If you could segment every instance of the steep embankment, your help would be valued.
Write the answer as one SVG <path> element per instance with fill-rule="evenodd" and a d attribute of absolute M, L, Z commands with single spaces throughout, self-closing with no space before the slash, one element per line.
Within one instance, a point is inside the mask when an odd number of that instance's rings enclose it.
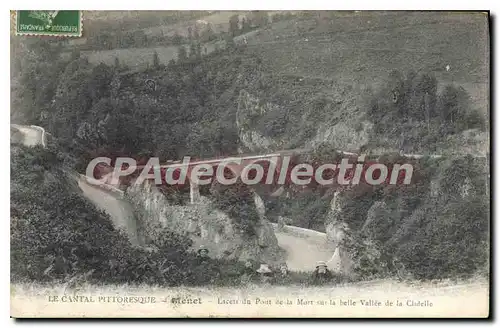
<path fill-rule="evenodd" d="M 142 242 L 138 234 L 136 219 L 134 216 L 132 208 L 128 202 L 122 199 L 120 195 L 96 186 L 89 184 L 84 177 L 77 177 L 78 186 L 82 191 L 86 198 L 87 198 L 100 209 L 109 214 L 115 227 L 120 230 L 124 231 L 133 245 L 141 245 Z"/>
<path fill-rule="evenodd" d="M 327 240 L 327 234 L 316 231 L 292 226 L 286 226 L 280 230 L 276 224 L 263 221 L 257 237 L 258 247 L 253 247 L 254 251 L 258 249 L 272 247 L 261 252 L 249 252 L 251 241 L 239 250 L 236 246 L 242 237 L 236 234 L 224 213 L 209 212 L 209 204 L 199 204 L 191 207 L 181 206 L 164 205 L 161 211 L 156 211 L 163 197 L 158 198 L 152 197 L 147 199 L 133 190 L 128 196 L 132 195 L 136 202 L 140 199 L 146 203 L 138 206 L 144 207 L 150 215 L 141 218 L 150 222 L 143 222 L 146 226 L 157 220 L 165 225 L 177 225 L 180 229 L 189 233 L 194 242 L 194 249 L 202 244 L 208 247 L 215 256 L 224 256 L 231 252 L 233 257 L 250 258 L 257 257 L 264 261 L 269 260 L 275 260 L 277 256 L 269 252 L 280 253 L 276 246 L 270 233 L 269 226 L 274 230 L 278 247 L 284 251 L 283 256 L 290 270 L 303 271 L 309 271 L 316 265 L 317 261 L 327 261 L 332 268 L 337 258 L 331 258 L 335 253 L 335 249 Z M 137 226 L 132 210 L 132 206 L 118 195 L 88 184 L 85 179 L 79 179 L 79 186 L 87 197 L 111 216 L 116 226 L 126 228 L 131 239 L 136 238 Z M 168 213 L 175 223 L 166 221 Z M 151 196 L 151 190 L 144 194 Z"/>
<path fill-rule="evenodd" d="M 95 206 L 109 214 L 116 228 L 124 231 L 133 245 L 139 245 L 140 241 L 138 237 L 136 223 L 132 209 L 128 203 L 122 200 L 118 192 L 115 192 L 94 186 L 88 183 L 85 178 L 75 174 L 72 174 L 77 182 L 84 196 L 92 202 Z M 46 133 L 43 128 L 36 126 L 26 126 L 11 124 L 12 129 L 22 134 L 22 138 L 16 137 L 17 141 L 22 143 L 27 146 L 34 146 L 39 145 L 46 146 Z"/>
<path fill-rule="evenodd" d="M 154 197 L 148 200 L 148 204 L 141 205 L 150 213 L 149 220 L 158 216 L 161 223 L 168 226 L 173 222 L 167 222 L 166 214 L 173 214 L 173 221 L 184 231 L 189 233 L 194 242 L 194 249 L 202 244 L 210 248 L 211 252 L 217 256 L 227 255 L 230 251 L 233 257 L 244 258 L 253 258 L 257 257 L 265 261 L 269 259 L 274 261 L 277 257 L 275 253 L 281 253 L 274 245 L 266 245 L 274 243 L 269 226 L 273 229 L 277 242 L 277 246 L 284 251 L 283 257 L 290 270 L 309 271 L 316 265 L 317 261 L 329 261 L 329 265 L 333 267 L 336 258 L 332 258 L 335 248 L 328 243 L 326 234 L 312 230 L 286 225 L 284 229 L 278 229 L 277 224 L 264 222 L 257 239 L 258 247 L 254 247 L 254 252 L 248 251 L 252 242 L 247 242 L 246 246 L 239 249 L 236 245 L 241 242 L 241 238 L 228 223 L 228 218 L 223 213 L 209 212 L 209 204 L 199 204 L 191 207 L 166 205 L 161 213 L 156 211 L 162 198 L 154 199 Z M 116 226 L 126 228 L 131 240 L 137 239 L 137 223 L 132 211 L 132 206 L 118 195 L 88 184 L 85 179 L 79 179 L 79 185 L 86 196 L 95 204 L 110 214 Z M 132 191 L 133 196 L 137 202 L 139 196 L 144 202 L 147 199 Z M 261 252 L 255 251 L 264 248 Z M 271 246 L 271 250 L 265 249 Z M 143 216 L 143 221 L 147 216 Z"/>
<path fill-rule="evenodd" d="M 213 257 L 258 261 L 277 265 L 284 261 L 283 253 L 279 246 L 270 224 L 263 216 L 254 225 L 253 235 L 238 228 L 229 215 L 215 207 L 210 199 L 203 197 L 197 203 L 184 206 L 170 203 L 167 199 L 155 186 L 147 182 L 141 185 L 133 185 L 127 189 L 126 196 L 136 210 L 136 214 L 141 233 L 147 239 L 154 240 L 161 228 L 168 228 L 188 235 L 193 242 L 193 246 L 195 250 L 201 245 L 206 245 Z"/>
<path fill-rule="evenodd" d="M 337 148 L 354 151 L 364 146 L 378 153 L 399 151 L 399 132 L 392 135 L 394 121 L 385 126 L 367 115 L 372 96 L 387 85 L 390 73 L 396 70 L 404 74 L 427 74 L 436 79 L 436 93 L 443 97 L 443 90 L 450 84 L 464 88 L 470 98 L 469 111 L 488 122 L 488 46 L 488 23 L 485 14 L 427 13 L 423 15 L 416 13 L 336 13 L 325 13 L 324 19 L 297 19 L 280 21 L 249 37 L 245 52 L 262 57 L 262 72 L 256 74 L 254 82 L 244 86 L 240 91 L 238 102 L 238 129 L 243 149 L 286 149 L 300 147 L 313 147 L 318 144 L 327 143 Z M 426 136 L 428 125 L 413 120 L 403 133 L 415 152 L 454 153 L 484 153 L 489 147 L 487 132 L 473 128 L 443 137 Z"/>

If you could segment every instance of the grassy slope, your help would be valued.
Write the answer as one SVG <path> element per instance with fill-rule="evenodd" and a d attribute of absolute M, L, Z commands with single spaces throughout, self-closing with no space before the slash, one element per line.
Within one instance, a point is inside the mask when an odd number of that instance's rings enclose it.
<path fill-rule="evenodd" d="M 489 60 L 487 15 L 479 13 L 468 14 L 460 13 L 367 13 L 335 13 L 331 20 L 295 19 L 277 22 L 263 31 L 248 33 L 249 50 L 261 54 L 268 71 L 280 74 L 288 74 L 325 80 L 338 85 L 366 86 L 375 87 L 387 77 L 391 70 L 396 69 L 403 71 L 410 70 L 432 72 L 443 83 L 458 83 L 465 87 L 471 95 L 478 109 L 487 112 L 489 73 Z M 112 64 L 116 56 L 123 63 L 133 67 L 137 65 L 143 66 L 152 61 L 153 49 L 147 48 L 94 51 L 88 53 L 90 62 Z M 176 47 L 156 48 L 161 62 L 166 63 L 177 56 Z M 230 12 L 221 12 L 202 18 L 216 25 L 226 26 Z M 150 29 L 149 33 L 156 33 L 152 30 L 160 29 L 167 34 L 174 30 L 185 31 L 187 22 L 172 25 L 158 26 Z M 207 46 L 209 53 L 215 45 L 211 44 Z M 446 65 L 452 66 L 450 71 L 445 70 Z"/>
<path fill-rule="evenodd" d="M 331 80 L 339 84 L 364 85 L 374 87 L 388 76 L 391 70 L 396 69 L 403 71 L 411 70 L 433 72 L 440 82 L 457 82 L 465 87 L 481 109 L 486 110 L 488 90 L 488 41 L 487 18 L 484 14 L 436 13 L 417 14 L 413 13 L 398 14 L 392 13 L 375 14 L 371 13 L 343 14 L 345 15 L 317 24 L 315 20 L 299 21 L 283 21 L 272 25 L 270 29 L 253 35 L 249 40 L 250 49 L 261 54 L 268 69 L 274 72 Z M 447 73 L 445 68 L 449 63 L 451 70 Z"/>

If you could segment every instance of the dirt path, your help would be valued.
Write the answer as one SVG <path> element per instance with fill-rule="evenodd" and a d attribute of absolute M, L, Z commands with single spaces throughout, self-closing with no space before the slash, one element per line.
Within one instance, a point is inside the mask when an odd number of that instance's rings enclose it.
<path fill-rule="evenodd" d="M 96 206 L 110 215 L 114 225 L 118 229 L 124 231 L 133 245 L 140 245 L 140 241 L 138 236 L 136 220 L 133 214 L 133 210 L 130 204 L 121 198 L 121 196 L 110 191 L 104 190 L 96 186 L 91 186 L 83 177 L 78 178 L 78 185 L 86 197 Z"/>
<path fill-rule="evenodd" d="M 276 224 L 273 225 L 279 246 L 285 250 L 287 255 L 286 259 L 289 269 L 295 271 L 311 271 L 315 266 L 317 261 L 329 261 L 335 251 L 327 243 L 326 234 L 311 230 L 290 226 L 286 226 L 281 230 L 278 229 Z"/>

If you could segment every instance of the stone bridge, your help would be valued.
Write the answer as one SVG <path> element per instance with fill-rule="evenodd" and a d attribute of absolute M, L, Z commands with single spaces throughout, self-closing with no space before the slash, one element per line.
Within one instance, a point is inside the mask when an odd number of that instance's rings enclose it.
<path fill-rule="evenodd" d="M 271 196 L 280 196 L 284 190 L 283 186 L 290 186 L 290 168 L 295 165 L 297 156 L 304 154 L 308 154 L 311 150 L 303 149 L 292 149 L 257 155 L 241 155 L 203 160 L 197 160 L 186 162 L 177 161 L 166 164 L 160 165 L 161 176 L 165 177 L 166 170 L 171 170 L 173 179 L 179 179 L 182 169 L 184 169 L 185 180 L 176 184 L 182 186 L 189 185 L 191 203 L 196 204 L 200 198 L 200 186 L 211 184 L 216 175 L 221 176 L 228 182 L 244 177 L 249 181 L 243 181 L 248 185 L 263 190 Z M 152 166 L 144 165 L 129 165 L 116 162 L 115 167 L 101 163 L 97 165 L 92 178 L 100 179 L 100 184 L 111 186 L 120 189 L 138 179 L 142 171 L 148 169 L 151 175 L 148 179 L 153 179 Z M 258 165 L 263 168 L 264 174 L 260 177 L 253 173 L 254 165 Z M 357 154 L 350 152 L 338 152 L 352 159 L 357 158 Z M 163 177 L 162 184 L 168 184 Z M 193 175 L 197 178 L 192 180 Z M 115 168 L 121 166 L 120 170 Z M 133 172 L 128 174 L 125 172 Z"/>
<path fill-rule="evenodd" d="M 228 157 L 207 159 L 203 160 L 173 161 L 160 165 L 162 179 L 161 184 L 169 184 L 164 178 L 166 172 L 170 169 L 173 179 L 178 179 L 183 169 L 185 178 L 183 182 L 176 182 L 176 186 L 189 186 L 191 204 L 197 203 L 200 198 L 200 186 L 209 185 L 219 172 L 228 182 L 237 178 L 246 176 L 248 181 L 243 181 L 248 185 L 271 196 L 279 196 L 284 192 L 285 187 L 299 190 L 308 188 L 304 185 L 300 186 L 292 184 L 290 180 L 290 171 L 293 166 L 301 163 L 297 162 L 297 156 L 311 154 L 311 149 L 291 149 L 256 155 L 237 155 Z M 118 189 L 122 189 L 139 177 L 142 171 L 148 169 L 150 176 L 146 179 L 153 179 L 154 175 L 152 171 L 154 165 L 131 165 L 115 162 L 116 167 L 99 163 L 95 168 L 93 178 L 100 179 L 99 184 L 106 185 Z M 344 151 L 336 151 L 339 155 L 348 160 L 350 164 L 357 163 L 361 156 L 365 155 L 364 162 L 364 171 L 371 165 L 376 164 L 383 154 L 362 154 Z M 432 154 L 407 154 L 399 153 L 402 158 L 417 160 L 424 157 L 440 158 L 446 155 Z M 251 172 L 256 163 L 264 169 L 264 173 L 260 178 Z M 330 186 L 341 191 L 352 187 L 352 184 L 340 185 L 335 182 Z M 477 154 L 472 157 L 488 157 L 490 154 Z M 397 184 L 402 182 L 401 175 L 399 175 Z M 339 163 L 338 159 L 330 164 Z M 192 179 L 194 170 L 196 179 Z M 391 177 L 390 171 L 386 179 Z M 353 168 L 350 172 L 352 179 Z M 218 171 L 221 167 L 225 171 Z M 463 156 L 459 154 L 455 156 Z"/>

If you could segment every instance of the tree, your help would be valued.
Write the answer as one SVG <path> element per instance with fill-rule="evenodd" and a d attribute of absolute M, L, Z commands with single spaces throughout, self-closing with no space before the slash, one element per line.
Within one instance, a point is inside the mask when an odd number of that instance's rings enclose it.
<path fill-rule="evenodd" d="M 251 29 L 251 22 L 250 18 L 246 17 L 248 18 L 243 17 L 242 20 L 242 33 L 246 33 L 250 31 Z"/>
<path fill-rule="evenodd" d="M 199 40 L 200 37 L 199 32 L 199 27 L 196 25 L 195 25 L 193 34 L 193 38 L 196 40 Z"/>
<path fill-rule="evenodd" d="M 199 59 L 201 59 L 202 55 L 202 48 L 201 43 L 198 42 L 196 45 L 196 57 Z"/>
<path fill-rule="evenodd" d="M 174 59 L 172 59 L 174 58 L 170 59 L 167 65 L 167 67 L 171 69 L 175 67 L 176 63 Z"/>
<path fill-rule="evenodd" d="M 444 89 L 439 97 L 438 102 L 438 107 L 442 120 L 454 126 L 458 123 L 461 123 L 460 120 L 466 117 L 467 112 L 471 102 L 470 97 L 467 93 L 463 87 L 457 87 L 453 85 L 447 85 Z"/>
<path fill-rule="evenodd" d="M 395 140 L 403 134 L 406 136 L 407 145 L 417 149 L 434 150 L 440 140 L 444 136 L 475 127 L 482 127 L 481 118 L 471 110 L 472 101 L 465 89 L 451 85 L 446 86 L 439 95 L 437 80 L 431 73 L 418 73 L 411 71 L 404 75 L 398 71 L 392 71 L 389 76 L 388 82 L 380 91 L 370 96 L 366 102 L 369 106 L 367 112 L 374 125 L 374 133 L 390 139 Z"/>
<path fill-rule="evenodd" d="M 434 107 L 436 102 L 437 84 L 436 78 L 428 74 L 423 74 L 417 75 L 407 84 L 411 86 L 411 88 L 406 96 L 407 101 L 408 113 L 407 111 L 408 116 L 419 121 L 425 121 L 429 122 L 431 118 L 435 116 Z"/>
<path fill-rule="evenodd" d="M 172 38 L 172 44 L 175 45 L 181 45 L 183 40 L 182 36 L 180 36 L 177 32 L 177 30 Z"/>
<path fill-rule="evenodd" d="M 253 15 L 252 20 L 254 23 L 256 27 L 264 27 L 268 25 L 269 21 L 269 17 L 267 12 L 265 11 L 253 11 L 252 13 Z"/>
<path fill-rule="evenodd" d="M 193 41 L 190 45 L 189 56 L 189 58 L 196 58 L 197 56 L 197 48 L 195 43 Z"/>
<path fill-rule="evenodd" d="M 237 15 L 233 15 L 230 17 L 229 24 L 229 34 L 234 37 L 238 35 L 239 33 L 239 16 Z"/>
<path fill-rule="evenodd" d="M 215 34 L 215 33 L 211 24 L 207 24 L 205 31 L 204 29 L 201 36 L 201 42 L 208 42 L 212 40 L 214 38 Z"/>
<path fill-rule="evenodd" d="M 226 213 L 232 220 L 235 225 L 249 235 L 255 234 L 256 226 L 259 220 L 259 216 L 256 209 L 254 199 L 253 192 L 249 187 L 239 180 L 234 184 L 226 186 L 214 181 L 212 185 L 210 191 L 213 197 L 214 201 L 213 203 L 214 207 Z"/>
<path fill-rule="evenodd" d="M 26 47 L 16 61 L 16 71 L 20 75 L 15 80 L 18 87 L 13 87 L 14 94 L 11 115 L 20 122 L 31 124 L 38 124 L 42 112 L 50 112 L 53 98 L 56 94 L 59 77 L 62 73 L 69 62 L 60 56 L 61 49 L 56 42 L 46 39 L 33 39 L 26 42 Z M 78 51 L 73 51 L 72 56 L 75 60 L 80 59 Z"/>
<path fill-rule="evenodd" d="M 156 70 L 157 69 L 160 67 L 160 62 L 159 57 L 157 52 L 155 51 L 153 55 L 153 66 Z"/>
<path fill-rule="evenodd" d="M 179 63 L 183 63 L 187 61 L 188 57 L 186 49 L 183 45 L 180 45 L 178 51 L 178 61 Z"/>

